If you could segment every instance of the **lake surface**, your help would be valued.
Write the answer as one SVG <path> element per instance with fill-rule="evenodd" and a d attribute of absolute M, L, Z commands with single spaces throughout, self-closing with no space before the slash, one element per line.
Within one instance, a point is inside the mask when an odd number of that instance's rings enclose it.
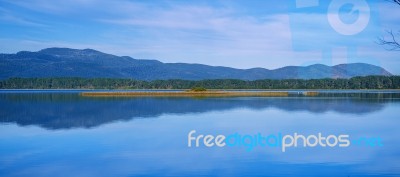
<path fill-rule="evenodd" d="M 325 91 L 316 96 L 308 97 L 293 93 L 286 97 L 181 98 L 156 97 L 130 98 L 99 98 L 78 96 L 80 91 L 37 91 L 27 90 L 23 91 L 3 90 L 0 94 L 0 176 L 165 176 L 353 176 L 400 176 L 400 91 L 371 91 L 367 92 L 353 91 Z M 195 135 L 228 135 L 237 133 L 241 135 L 274 134 L 292 135 L 296 133 L 304 135 L 335 135 L 346 134 L 350 136 L 351 145 L 347 147 L 290 147 L 284 152 L 278 147 L 268 147 L 256 146 L 249 151 L 245 146 L 226 147 L 207 147 L 203 145 L 188 147 L 188 132 L 196 130 Z M 381 144 L 357 144 L 353 141 L 362 138 L 380 138 Z"/>

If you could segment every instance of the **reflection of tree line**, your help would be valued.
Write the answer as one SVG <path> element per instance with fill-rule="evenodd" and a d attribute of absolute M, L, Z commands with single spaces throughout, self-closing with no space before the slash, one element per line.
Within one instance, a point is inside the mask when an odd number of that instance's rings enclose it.
<path fill-rule="evenodd" d="M 377 102 L 384 98 L 385 101 L 389 101 L 393 99 L 399 99 L 400 97 L 400 93 L 381 93 L 383 92 L 376 93 L 372 92 L 354 93 L 345 93 L 327 92 L 323 92 L 325 93 L 320 93 L 316 96 L 321 97 L 332 97 L 336 98 L 341 97 L 352 98 L 369 99 L 373 99 L 368 101 L 377 101 Z"/>
<path fill-rule="evenodd" d="M 365 93 L 322 93 L 315 97 L 265 98 L 206 98 L 202 99 L 180 98 L 85 98 L 75 94 L 0 94 L 0 122 L 14 122 L 20 125 L 38 125 L 50 129 L 75 128 L 81 127 L 88 128 L 115 121 L 124 120 L 128 120 L 135 118 L 158 117 L 163 114 L 179 114 L 202 113 L 210 111 L 227 110 L 237 108 L 261 109 L 272 107 L 287 111 L 308 111 L 314 113 L 320 113 L 328 111 L 334 111 L 339 113 L 364 114 L 380 110 L 384 107 L 386 102 L 395 102 L 400 95 L 392 93 L 379 94 Z"/>

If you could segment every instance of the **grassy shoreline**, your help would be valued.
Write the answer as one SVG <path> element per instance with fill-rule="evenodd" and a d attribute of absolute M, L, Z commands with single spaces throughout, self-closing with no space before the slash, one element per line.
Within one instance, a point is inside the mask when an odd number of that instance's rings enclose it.
<path fill-rule="evenodd" d="M 289 92 L 237 92 L 215 91 L 205 91 L 199 92 L 187 91 L 184 91 L 180 92 L 84 92 L 80 93 L 81 96 L 92 97 L 250 97 L 248 96 L 255 97 L 287 97 L 289 94 Z"/>

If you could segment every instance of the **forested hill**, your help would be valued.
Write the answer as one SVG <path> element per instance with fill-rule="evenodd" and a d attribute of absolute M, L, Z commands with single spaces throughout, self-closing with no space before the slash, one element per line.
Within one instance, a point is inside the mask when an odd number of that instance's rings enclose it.
<path fill-rule="evenodd" d="M 272 79 L 310 79 L 333 78 L 349 78 L 357 76 L 377 75 L 390 76 L 391 74 L 383 68 L 373 65 L 362 63 L 352 63 L 329 66 L 318 64 L 307 66 L 288 66 L 272 70 L 261 68 L 241 69 L 219 66 L 213 66 L 198 64 L 176 63 L 165 63 L 155 60 L 136 59 L 126 56 L 117 56 L 90 49 L 83 49 L 83 50 L 64 48 L 49 48 L 34 52 L 22 51 L 15 54 L 0 54 L 0 80 L 16 77 L 31 78 L 70 77 L 93 78 L 124 78 L 142 80 L 161 80 L 176 79 L 193 80 L 216 79 L 234 79 L 249 80 Z"/>
<path fill-rule="evenodd" d="M 308 80 L 296 79 L 272 80 L 267 79 L 263 80 L 248 81 L 232 79 L 201 80 L 197 81 L 187 80 L 164 80 L 144 81 L 128 79 L 100 78 L 16 78 L 12 78 L 0 81 L 0 89 L 187 89 L 195 87 L 203 87 L 209 89 L 400 89 L 400 76 L 367 76 L 363 77 L 355 77 L 348 79 L 312 79 Z"/>

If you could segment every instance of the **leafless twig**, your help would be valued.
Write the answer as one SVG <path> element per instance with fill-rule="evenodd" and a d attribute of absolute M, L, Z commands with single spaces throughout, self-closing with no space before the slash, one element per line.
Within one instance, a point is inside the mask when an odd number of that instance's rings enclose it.
<path fill-rule="evenodd" d="M 377 44 L 386 46 L 387 51 L 388 50 L 395 51 L 400 51 L 400 45 L 392 31 L 388 31 L 387 29 L 387 32 L 390 36 L 391 40 L 387 40 L 383 37 L 378 38 Z M 398 5 L 400 5 L 400 0 L 384 0 L 386 1 L 394 3 Z M 400 31 L 399 31 L 397 35 L 400 35 Z"/>
<path fill-rule="evenodd" d="M 397 40 L 395 36 L 392 31 L 387 31 L 388 35 L 389 34 L 391 39 L 390 40 L 386 40 L 384 37 L 378 38 L 377 44 L 378 43 L 379 45 L 383 45 L 387 47 L 386 49 L 392 51 L 400 51 L 400 45 Z M 400 35 L 400 32 L 399 33 Z"/>
<path fill-rule="evenodd" d="M 386 1 L 398 4 L 399 6 L 400 4 L 400 0 L 386 0 Z"/>

